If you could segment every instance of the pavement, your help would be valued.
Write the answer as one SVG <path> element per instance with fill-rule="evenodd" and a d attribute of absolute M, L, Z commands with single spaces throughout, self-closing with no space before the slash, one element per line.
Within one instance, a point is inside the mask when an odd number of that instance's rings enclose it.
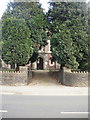
<path fill-rule="evenodd" d="M 67 95 L 66 96 L 83 95 L 88 95 L 88 87 L 73 87 L 62 85 L 58 81 L 56 74 L 51 76 L 47 73 L 49 72 L 41 71 L 34 71 L 32 81 L 29 85 L 25 86 L 9 86 L 5 85 L 7 86 L 4 85 L 0 86 L 0 94 L 10 94 L 25 95 L 50 95 L 48 96 L 52 95 L 57 96 L 62 95 L 60 96 L 64 95 L 63 96 Z"/>
<path fill-rule="evenodd" d="M 21 95 L 50 95 L 48 96 L 52 95 L 50 96 L 54 95 L 58 96 L 62 95 L 60 96 L 66 96 L 64 95 L 69 96 L 79 95 L 77 96 L 84 95 L 88 95 L 88 87 L 72 87 L 61 85 L 57 84 L 59 85 L 52 85 L 50 86 L 44 85 L 32 84 L 34 85 L 22 86 L 6 86 L 4 85 L 0 86 L 0 94 L 10 94 L 10 95 L 14 94 Z"/>

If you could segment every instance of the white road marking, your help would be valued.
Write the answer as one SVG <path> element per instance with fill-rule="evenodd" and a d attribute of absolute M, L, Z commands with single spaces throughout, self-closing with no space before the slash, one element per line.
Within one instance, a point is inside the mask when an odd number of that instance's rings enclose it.
<path fill-rule="evenodd" d="M 0 110 L 0 113 L 5 113 L 9 111 L 6 110 Z"/>
<path fill-rule="evenodd" d="M 61 112 L 61 117 L 64 118 L 88 118 L 88 113 L 90 113 L 90 112 Z"/>
<path fill-rule="evenodd" d="M 61 112 L 61 114 L 86 114 L 90 113 L 90 112 Z"/>
<path fill-rule="evenodd" d="M 5 94 L 6 95 L 14 95 L 16 93 L 11 93 L 7 92 L 9 93 L 5 92 L 0 92 L 1 95 Z"/>

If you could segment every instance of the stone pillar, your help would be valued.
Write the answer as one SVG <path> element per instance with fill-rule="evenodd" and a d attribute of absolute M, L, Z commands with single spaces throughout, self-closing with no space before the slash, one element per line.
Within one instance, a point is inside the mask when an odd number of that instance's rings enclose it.
<path fill-rule="evenodd" d="M 50 40 L 47 40 L 48 44 L 48 51 L 50 51 Z"/>
<path fill-rule="evenodd" d="M 56 69 L 60 69 L 60 65 L 59 62 L 58 64 L 56 60 Z"/>
<path fill-rule="evenodd" d="M 15 68 L 16 70 L 17 65 L 15 62 Z"/>
<path fill-rule="evenodd" d="M 11 66 L 9 63 L 7 66 L 10 70 Z"/>
<path fill-rule="evenodd" d="M 43 61 L 44 59 L 43 63 L 44 69 L 45 70 L 49 69 L 48 64 L 48 54 L 45 54 L 44 57 Z"/>
<path fill-rule="evenodd" d="M 33 62 L 35 63 L 32 63 L 32 69 L 36 70 L 37 68 L 37 62 Z"/>
<path fill-rule="evenodd" d="M 20 72 L 24 72 L 28 73 L 28 67 L 26 66 L 19 66 L 19 68 Z"/>
<path fill-rule="evenodd" d="M 48 43 L 45 47 L 45 52 L 50 52 L 50 40 L 47 40 L 47 44 Z"/>
<path fill-rule="evenodd" d="M 48 68 L 48 61 L 44 61 L 44 70 L 47 70 Z"/>
<path fill-rule="evenodd" d="M 59 80 L 60 80 L 62 85 L 65 85 L 65 68 L 63 67 L 62 71 L 60 68 L 59 73 Z"/>

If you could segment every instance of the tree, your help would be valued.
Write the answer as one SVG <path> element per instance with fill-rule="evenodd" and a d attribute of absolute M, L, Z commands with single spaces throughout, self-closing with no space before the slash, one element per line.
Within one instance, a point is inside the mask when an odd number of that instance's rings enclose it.
<path fill-rule="evenodd" d="M 32 42 L 30 38 L 30 31 L 26 24 L 24 19 L 10 18 L 6 18 L 8 19 L 3 19 L 2 34 L 3 43 L 2 52 L 2 59 L 8 64 L 14 65 L 17 64 L 17 67 L 21 65 L 25 65 L 28 61 L 32 54 Z"/>
<path fill-rule="evenodd" d="M 2 36 L 2 21 L 0 19 L 0 57 L 2 53 L 2 43 L 3 45 Z"/>
<path fill-rule="evenodd" d="M 76 68 L 82 69 L 81 65 L 82 66 L 86 69 L 82 64 L 83 59 L 87 64 L 88 50 L 88 40 L 87 29 L 85 15 L 86 15 L 84 10 L 83 12 L 83 8 L 85 11 L 86 5 L 85 3 L 81 3 L 77 2 L 78 3 L 72 2 L 50 2 L 50 8 L 48 13 L 47 16 L 50 26 L 50 28 L 49 28 L 52 34 L 51 37 L 51 43 L 53 55 L 58 61 L 61 65 L 62 66 L 70 66 L 68 67 L 73 68 L 78 69 Z M 84 64 L 85 66 L 85 63 Z"/>
<path fill-rule="evenodd" d="M 31 19 L 29 18 L 33 18 L 32 17 L 37 15 L 38 14 L 43 13 L 43 9 L 41 9 L 41 4 L 38 2 L 10 2 L 7 7 L 7 8 L 2 17 L 6 18 L 9 17 L 15 17 L 21 19 L 22 18 L 26 20 L 27 21 Z"/>
<path fill-rule="evenodd" d="M 21 18 L 25 19 L 25 21 L 31 32 L 31 39 L 33 40 L 34 44 L 37 44 L 37 43 L 41 45 L 39 46 L 45 45 L 46 43 L 47 37 L 46 30 L 47 24 L 46 17 L 44 13 L 42 7 L 41 9 L 41 4 L 38 2 L 10 2 L 8 5 L 7 11 L 4 14 L 2 18 L 7 18 L 7 16 L 10 17 L 15 17 L 19 19 L 20 18 L 21 20 Z M 34 48 L 36 49 L 38 48 L 34 45 Z"/>
<path fill-rule="evenodd" d="M 30 20 L 29 20 L 28 24 L 31 31 L 31 37 L 32 41 L 36 44 L 34 44 L 34 48 L 38 48 L 36 50 L 37 52 L 40 48 L 41 50 L 41 47 L 46 45 L 47 43 L 47 37 L 48 39 L 46 30 L 47 26 L 47 22 L 45 16 L 46 15 L 40 14 L 34 17 Z"/>
<path fill-rule="evenodd" d="M 40 46 L 45 46 L 47 43 L 47 36 L 46 29 L 48 25 L 47 26 L 47 21 L 45 13 L 44 14 L 42 7 L 41 9 L 41 4 L 38 2 L 10 2 L 8 5 L 7 10 L 3 15 L 2 19 L 6 19 L 8 17 L 16 17 L 18 19 L 22 19 L 20 18 L 24 19 L 28 27 L 31 32 L 31 33 L 30 37 L 33 42 L 33 45 L 32 45 L 34 53 L 32 54 L 37 54 L 38 50 L 42 47 Z M 34 59 L 33 56 L 32 58 Z"/>
<path fill-rule="evenodd" d="M 74 54 L 74 49 L 72 45 L 73 45 L 73 41 L 71 37 L 70 30 L 68 30 L 66 25 L 64 24 L 66 23 L 60 25 L 60 27 L 59 32 L 52 35 L 51 42 L 53 55 L 56 59 L 58 62 L 59 63 L 61 64 L 61 68 L 62 70 L 64 66 L 65 68 L 65 65 L 69 66 L 68 65 L 74 68 L 77 68 L 78 66 L 78 62 L 77 62 L 75 57 Z"/>

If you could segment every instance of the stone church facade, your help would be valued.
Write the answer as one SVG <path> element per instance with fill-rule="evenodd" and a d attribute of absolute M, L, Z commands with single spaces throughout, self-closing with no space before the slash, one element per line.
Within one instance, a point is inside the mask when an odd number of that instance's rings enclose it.
<path fill-rule="evenodd" d="M 52 53 L 50 49 L 51 48 L 50 41 L 51 40 L 47 40 L 47 44 L 48 43 L 45 47 L 40 48 L 42 49 L 38 51 L 38 55 L 39 53 L 37 60 L 33 63 L 31 63 L 31 69 L 34 70 L 46 70 L 55 69 L 53 70 L 58 69 L 60 68 L 60 64 L 57 63 L 57 61 L 53 62 L 51 60 L 51 56 L 52 58 L 51 53 Z"/>

